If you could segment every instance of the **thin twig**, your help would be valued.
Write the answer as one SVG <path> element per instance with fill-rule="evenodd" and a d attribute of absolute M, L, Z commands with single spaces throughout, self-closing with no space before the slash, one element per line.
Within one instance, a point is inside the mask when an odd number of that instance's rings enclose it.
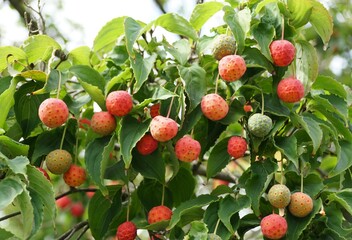
<path fill-rule="evenodd" d="M 87 220 L 82 222 L 81 222 L 75 225 L 68 231 L 59 237 L 58 240 L 66 240 L 70 239 L 73 235 L 81 229 L 87 226 L 88 225 L 88 221 Z"/>

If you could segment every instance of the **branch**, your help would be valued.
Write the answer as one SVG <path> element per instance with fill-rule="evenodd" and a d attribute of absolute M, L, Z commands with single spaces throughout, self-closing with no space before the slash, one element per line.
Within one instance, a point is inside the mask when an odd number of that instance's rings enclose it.
<path fill-rule="evenodd" d="M 75 225 L 68 231 L 59 237 L 58 240 L 67 240 L 71 238 L 74 234 L 80 230 L 80 229 L 85 228 L 83 232 L 85 232 L 88 225 L 89 228 L 88 222 L 87 220 L 82 222 L 81 222 Z"/>
<path fill-rule="evenodd" d="M 26 11 L 26 8 L 23 0 L 9 0 L 10 5 L 18 12 L 22 19 L 24 23 L 28 28 L 30 32 L 30 34 L 37 34 L 38 32 L 38 22 L 33 18 L 31 14 Z"/>
<path fill-rule="evenodd" d="M 160 0 L 154 0 L 154 1 L 157 5 L 163 14 L 167 13 L 167 12 L 164 7 Z"/>
<path fill-rule="evenodd" d="M 233 183 L 237 183 L 236 178 L 234 176 L 227 173 L 221 172 L 220 172 L 213 177 L 212 178 L 223 180 Z M 203 166 L 199 166 L 195 168 L 193 168 L 193 173 L 199 175 L 203 176 L 207 176 L 206 173 L 206 168 Z"/>

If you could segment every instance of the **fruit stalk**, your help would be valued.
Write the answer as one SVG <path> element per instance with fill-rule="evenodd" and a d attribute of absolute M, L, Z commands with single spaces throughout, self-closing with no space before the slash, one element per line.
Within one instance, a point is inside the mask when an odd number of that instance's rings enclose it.
<path fill-rule="evenodd" d="M 60 144 L 59 150 L 60 149 L 61 150 L 62 149 L 65 137 L 67 128 L 68 125 L 66 124 L 64 128 L 63 134 L 62 137 Z"/>

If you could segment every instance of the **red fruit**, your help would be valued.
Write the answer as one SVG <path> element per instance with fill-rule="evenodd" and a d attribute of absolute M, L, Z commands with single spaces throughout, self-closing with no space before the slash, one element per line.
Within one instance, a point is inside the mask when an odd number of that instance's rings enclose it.
<path fill-rule="evenodd" d="M 106 107 L 109 113 L 115 116 L 121 117 L 126 115 L 132 110 L 133 106 L 132 96 L 126 91 L 118 90 L 120 91 L 114 91 L 109 93 L 106 99 Z"/>
<path fill-rule="evenodd" d="M 150 130 L 152 137 L 156 140 L 160 142 L 165 142 L 175 137 L 178 131 L 178 127 L 176 122 L 173 119 L 165 117 L 159 115 L 153 118 L 150 125 Z"/>
<path fill-rule="evenodd" d="M 66 184 L 72 187 L 76 187 L 81 185 L 82 184 L 83 184 L 86 179 L 86 174 L 85 169 L 81 167 L 74 164 L 72 164 L 68 170 L 68 171 L 64 173 L 63 178 Z"/>
<path fill-rule="evenodd" d="M 218 67 L 219 73 L 222 79 L 226 81 L 231 82 L 235 81 L 241 78 L 244 74 L 246 70 L 246 64 L 244 60 L 241 56 L 237 55 L 227 55 L 220 60 L 219 63 Z"/>
<path fill-rule="evenodd" d="M 86 195 L 88 198 L 92 198 L 94 196 L 95 192 L 93 191 L 88 191 L 87 190 Z M 94 185 L 90 185 L 89 187 L 90 189 L 94 189 L 96 187 Z"/>
<path fill-rule="evenodd" d="M 143 155 L 148 155 L 155 151 L 158 147 L 158 141 L 157 141 L 149 134 L 145 134 L 137 143 L 136 147 L 138 152 Z"/>
<path fill-rule="evenodd" d="M 72 204 L 70 210 L 71 214 L 75 217 L 81 217 L 84 213 L 85 210 L 83 204 L 81 202 L 77 202 Z"/>
<path fill-rule="evenodd" d="M 247 112 L 251 112 L 252 110 L 252 106 L 249 104 L 245 104 L 243 107 L 244 111 Z"/>
<path fill-rule="evenodd" d="M 172 210 L 165 206 L 161 205 L 159 206 L 154 207 L 149 211 L 148 216 L 148 223 L 151 224 L 166 220 L 170 220 L 172 215 Z"/>
<path fill-rule="evenodd" d="M 229 184 L 229 182 L 224 180 L 218 179 L 213 179 L 212 188 L 213 189 L 214 189 L 220 185 L 224 185 L 228 186 Z"/>
<path fill-rule="evenodd" d="M 42 172 L 45 177 L 50 181 L 50 177 L 46 171 L 47 170 L 42 169 L 44 168 L 37 167 L 38 170 Z"/>
<path fill-rule="evenodd" d="M 295 56 L 295 49 L 294 45 L 290 42 L 286 40 L 276 40 L 271 43 L 269 47 L 270 49 L 271 56 L 275 65 L 283 67 L 286 66 L 290 65 L 293 60 Z"/>
<path fill-rule="evenodd" d="M 59 207 L 57 208 L 63 209 L 67 207 L 71 204 L 71 200 L 68 196 L 64 196 L 56 200 L 56 205 Z"/>
<path fill-rule="evenodd" d="M 215 121 L 222 119 L 226 116 L 229 110 L 229 107 L 227 103 L 220 95 L 216 94 L 208 94 L 204 96 L 203 97 L 201 101 L 201 109 L 204 115 L 209 119 Z"/>
<path fill-rule="evenodd" d="M 288 226 L 287 227 L 287 222 L 285 218 L 277 214 L 270 214 L 262 219 L 260 224 L 262 232 L 264 236 L 270 239 L 278 239 L 282 238 L 286 234 Z"/>
<path fill-rule="evenodd" d="M 278 85 L 277 90 L 278 97 L 284 102 L 291 103 L 297 102 L 301 100 L 304 96 L 304 87 L 302 83 L 297 79 L 293 77 L 288 77 L 288 78 L 281 80 Z"/>
<path fill-rule="evenodd" d="M 60 126 L 66 122 L 67 120 L 69 115 L 69 111 L 67 106 L 65 102 L 60 99 L 52 98 L 51 98 L 44 100 L 40 105 L 38 110 L 38 114 L 40 119 L 43 123 L 45 125 L 51 128 L 55 128 Z"/>
<path fill-rule="evenodd" d="M 113 133 L 116 128 L 116 122 L 115 117 L 108 112 L 97 112 L 92 116 L 91 123 L 91 127 L 94 132 L 102 135 L 105 136 L 110 134 Z"/>
<path fill-rule="evenodd" d="M 313 209 L 313 202 L 312 198 L 308 195 L 302 192 L 296 192 L 291 195 L 291 200 L 289 206 L 289 210 L 291 214 L 297 217 L 304 217 L 311 213 Z"/>
<path fill-rule="evenodd" d="M 150 107 L 150 114 L 152 118 L 156 117 L 156 116 L 160 115 L 160 108 L 161 104 L 159 103 L 157 103 L 153 105 Z"/>
<path fill-rule="evenodd" d="M 192 162 L 192 161 L 197 159 L 199 156 L 201 149 L 200 143 L 196 140 L 193 139 L 189 136 L 184 136 L 176 142 L 175 149 L 175 153 L 177 157 L 180 161 L 188 162 Z"/>
<path fill-rule="evenodd" d="M 133 222 L 127 221 L 118 226 L 116 235 L 117 239 L 118 240 L 133 240 L 136 238 L 137 234 L 137 230 L 136 226 Z"/>
<path fill-rule="evenodd" d="M 234 157 L 236 159 L 244 156 L 247 149 L 247 143 L 245 139 L 241 137 L 235 136 L 234 136 L 229 139 L 227 147 L 227 152 L 228 152 L 230 156 Z"/>
<path fill-rule="evenodd" d="M 87 130 L 88 128 L 91 124 L 91 120 L 90 120 L 86 118 L 83 118 L 79 119 L 79 127 L 82 129 Z"/>

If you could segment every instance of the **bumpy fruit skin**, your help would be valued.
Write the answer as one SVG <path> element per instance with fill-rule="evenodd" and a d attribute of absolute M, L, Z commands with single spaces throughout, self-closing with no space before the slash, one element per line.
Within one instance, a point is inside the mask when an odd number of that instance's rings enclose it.
<path fill-rule="evenodd" d="M 63 178 L 66 184 L 72 187 L 76 187 L 81 185 L 85 182 L 86 178 L 86 174 L 85 169 L 81 167 L 74 164 L 72 164 L 68 170 L 64 173 Z"/>
<path fill-rule="evenodd" d="M 227 114 L 229 110 L 229 107 L 227 103 L 220 95 L 216 94 L 208 94 L 204 96 L 203 95 L 201 102 L 201 109 L 204 115 L 209 119 L 215 121 L 223 119 Z"/>
<path fill-rule="evenodd" d="M 72 215 L 72 216 L 76 217 L 80 217 L 83 216 L 85 210 L 83 204 L 80 202 L 76 202 L 71 205 L 70 211 Z"/>
<path fill-rule="evenodd" d="M 241 78 L 244 74 L 246 70 L 246 64 L 244 60 L 241 56 L 237 55 L 230 55 L 223 57 L 219 62 L 218 67 L 219 73 L 222 79 L 228 82 L 232 82 L 237 80 Z"/>
<path fill-rule="evenodd" d="M 251 115 L 249 119 L 248 120 L 248 127 L 250 132 L 257 137 L 263 137 L 267 135 L 270 131 L 272 128 L 272 122 L 271 118 L 265 115 L 258 113 L 254 113 L 256 114 Z"/>
<path fill-rule="evenodd" d="M 180 161 L 188 162 L 192 162 L 192 161 L 197 159 L 198 158 L 201 151 L 201 147 L 200 143 L 196 140 L 189 136 L 184 136 L 177 141 L 175 147 L 175 153 L 177 157 Z"/>
<path fill-rule="evenodd" d="M 291 195 L 290 191 L 285 185 L 281 184 L 274 184 L 270 189 L 268 193 L 268 199 L 271 205 L 277 208 L 284 208 L 289 205 L 291 199 Z"/>
<path fill-rule="evenodd" d="M 243 107 L 244 111 L 247 112 L 251 112 L 253 110 L 251 105 L 249 104 L 245 104 Z"/>
<path fill-rule="evenodd" d="M 247 149 L 247 143 L 245 139 L 241 137 L 237 136 L 234 136 L 229 139 L 227 147 L 227 151 L 229 154 L 231 156 L 236 159 L 244 156 L 245 153 Z"/>
<path fill-rule="evenodd" d="M 299 102 L 304 96 L 304 87 L 301 81 L 293 77 L 289 77 L 280 81 L 277 88 L 277 94 L 279 98 L 280 99 L 284 102 L 290 103 Z"/>
<path fill-rule="evenodd" d="M 59 207 L 57 208 L 63 209 L 67 208 L 71 204 L 71 200 L 68 196 L 64 196 L 56 200 L 56 205 Z"/>
<path fill-rule="evenodd" d="M 161 104 L 159 103 L 157 103 L 153 105 L 150 107 L 150 114 L 152 118 L 156 117 L 156 116 L 160 115 L 160 108 Z"/>
<path fill-rule="evenodd" d="M 126 115 L 132 110 L 133 106 L 133 102 L 132 97 L 127 91 L 119 90 L 118 91 L 114 91 L 109 93 L 106 99 L 106 107 L 109 113 L 115 116 L 121 117 Z"/>
<path fill-rule="evenodd" d="M 172 139 L 174 137 L 175 137 L 178 131 L 178 127 L 176 122 L 173 119 L 165 117 L 159 115 L 152 119 L 150 126 L 150 130 L 152 137 L 156 140 L 160 142 L 165 142 Z"/>
<path fill-rule="evenodd" d="M 261 228 L 261 230 L 264 236 L 270 239 L 278 239 L 282 238 L 286 234 L 288 226 L 287 227 L 287 222 L 285 218 L 277 214 L 270 214 L 262 219 L 260 224 Z"/>
<path fill-rule="evenodd" d="M 38 110 L 38 114 L 40 119 L 43 123 L 45 125 L 51 128 L 55 128 L 60 126 L 66 122 L 67 120 L 69 115 L 69 111 L 67 106 L 65 102 L 60 99 L 52 98 L 51 98 L 44 100 L 40 105 Z"/>
<path fill-rule="evenodd" d="M 297 217 L 304 217 L 311 213 L 311 212 L 313 209 L 313 202 L 312 198 L 308 195 L 302 192 L 296 192 L 291 195 L 291 200 L 289 206 L 289 210 L 291 214 Z"/>
<path fill-rule="evenodd" d="M 45 169 L 38 167 L 37 168 L 38 170 L 43 173 L 43 174 L 50 182 L 50 177 L 46 171 Z"/>
<path fill-rule="evenodd" d="M 49 171 L 54 174 L 60 174 L 64 173 L 69 169 L 72 162 L 72 157 L 70 153 L 65 150 L 60 149 L 56 149 L 56 150 L 50 152 L 46 157 L 46 165 Z"/>
<path fill-rule="evenodd" d="M 91 121 L 91 127 L 94 132 L 104 136 L 108 135 L 112 133 L 113 133 L 116 128 L 116 121 L 114 116 L 108 112 L 101 111 L 103 112 L 97 112 L 93 114 Z"/>
<path fill-rule="evenodd" d="M 146 134 L 137 142 L 136 147 L 138 152 L 142 155 L 148 155 L 154 152 L 158 147 L 158 141 L 153 138 L 150 134 Z"/>
<path fill-rule="evenodd" d="M 271 43 L 269 47 L 270 49 L 271 56 L 275 65 L 277 66 L 281 66 L 282 67 L 290 65 L 293 60 L 294 60 L 295 54 L 295 49 L 294 45 L 290 42 L 286 40 L 276 40 Z"/>
<path fill-rule="evenodd" d="M 229 36 L 225 34 L 220 34 L 222 35 L 219 35 L 215 38 L 212 49 L 212 53 L 215 59 L 220 60 L 225 56 L 234 54 L 236 49 L 236 42 L 234 37 L 233 36 Z"/>
<path fill-rule="evenodd" d="M 170 220 L 172 215 L 172 210 L 165 206 L 161 205 L 159 206 L 154 207 L 149 211 L 148 216 L 148 223 L 151 224 L 166 220 Z"/>
<path fill-rule="evenodd" d="M 133 222 L 127 221 L 118 226 L 116 236 L 117 240 L 133 240 L 136 238 L 137 234 L 137 230 L 136 226 Z"/>

